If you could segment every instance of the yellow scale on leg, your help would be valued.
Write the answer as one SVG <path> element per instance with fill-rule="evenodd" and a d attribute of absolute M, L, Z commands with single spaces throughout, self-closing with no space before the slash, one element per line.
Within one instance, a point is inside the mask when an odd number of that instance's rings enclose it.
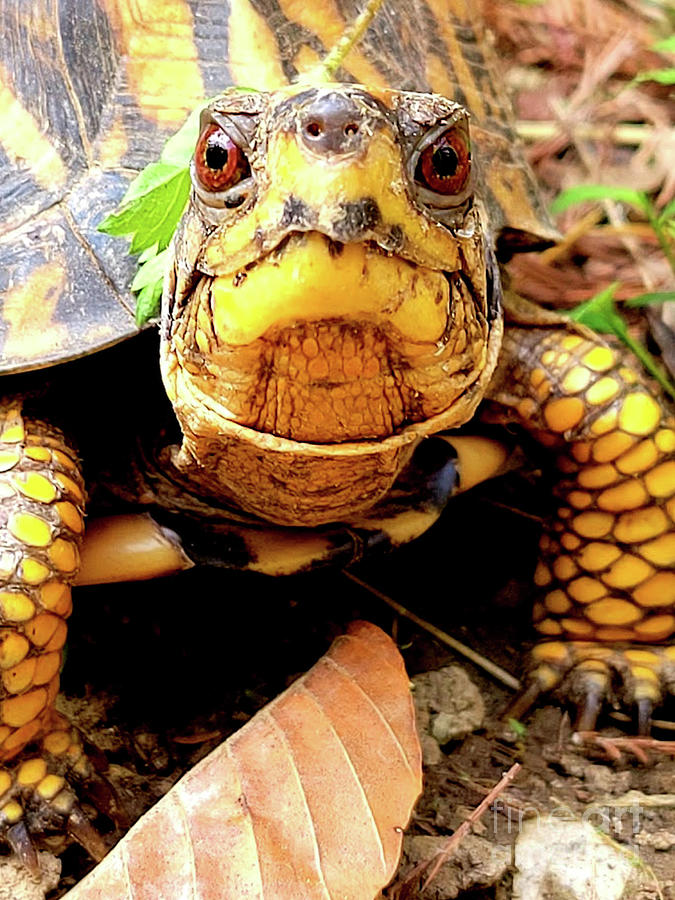
<path fill-rule="evenodd" d="M 0 770 L 0 822 L 8 829 L 23 817 L 22 794 L 29 790 L 46 802 L 55 813 L 67 816 L 74 808 L 74 797 L 62 776 L 49 769 L 69 769 L 86 776 L 90 767 L 77 737 L 68 724 L 54 709 L 66 632 L 66 620 L 71 611 L 71 585 L 79 566 L 79 550 L 84 530 L 85 491 L 77 460 L 57 429 L 23 417 L 20 405 L 13 403 L 0 409 L 0 763 L 6 765 L 30 744 L 41 740 L 41 755 Z"/>
<path fill-rule="evenodd" d="M 651 707 L 662 700 L 662 688 L 675 667 L 675 643 L 667 644 L 675 633 L 675 423 L 665 404 L 650 392 L 622 354 L 597 340 L 563 329 L 514 329 L 507 331 L 511 383 L 500 378 L 493 399 L 512 408 L 535 437 L 556 452 L 561 478 L 554 491 L 561 504 L 540 542 L 541 557 L 533 579 L 543 595 L 534 608 L 535 629 L 547 640 L 533 650 L 535 688 L 546 690 L 558 684 L 565 673 L 574 668 L 570 693 L 583 701 L 608 694 L 613 668 L 622 676 L 626 698 L 642 706 L 640 728 L 646 729 Z M 593 699 L 581 725 L 592 726 L 600 704 Z"/>

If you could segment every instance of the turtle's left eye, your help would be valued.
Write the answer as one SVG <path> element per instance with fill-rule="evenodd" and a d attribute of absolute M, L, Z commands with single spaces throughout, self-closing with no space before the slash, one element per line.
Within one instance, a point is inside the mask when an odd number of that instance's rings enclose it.
<path fill-rule="evenodd" d="M 471 155 L 468 134 L 461 128 L 451 127 L 441 134 L 420 153 L 415 169 L 415 179 L 417 183 L 435 193 L 446 196 L 462 194 L 468 183 L 471 169 Z"/>
<path fill-rule="evenodd" d="M 209 192 L 220 192 L 228 189 L 250 175 L 249 163 L 244 153 L 218 124 L 211 123 L 203 131 L 198 141 L 195 152 L 195 172 L 202 186 Z"/>

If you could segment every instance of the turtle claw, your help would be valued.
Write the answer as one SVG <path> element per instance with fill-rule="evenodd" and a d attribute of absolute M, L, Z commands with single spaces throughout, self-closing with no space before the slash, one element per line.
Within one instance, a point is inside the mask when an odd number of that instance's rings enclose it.
<path fill-rule="evenodd" d="M 130 827 L 130 820 L 120 801 L 116 792 L 106 779 L 96 774 L 92 774 L 83 785 L 83 793 L 90 804 L 100 813 L 106 817 L 118 828 L 126 830 Z"/>
<path fill-rule="evenodd" d="M 33 841 L 23 820 L 19 821 L 8 829 L 5 836 L 8 844 L 18 859 L 32 874 L 36 875 L 40 872 L 38 857 Z"/>
<path fill-rule="evenodd" d="M 647 697 L 642 697 L 636 701 L 637 717 L 637 726 L 638 736 L 642 737 L 649 736 L 651 732 L 651 722 L 654 705 L 651 699 Z"/>
<path fill-rule="evenodd" d="M 606 696 L 602 689 L 595 686 L 587 692 L 577 711 L 577 719 L 574 726 L 574 732 L 590 732 L 595 730 L 596 724 Z"/>
<path fill-rule="evenodd" d="M 507 714 L 519 717 L 529 709 L 541 692 L 554 691 L 570 700 L 577 708 L 577 719 L 574 730 L 578 732 L 592 732 L 607 700 L 618 706 L 635 707 L 638 736 L 650 735 L 653 709 L 660 704 L 667 693 L 675 693 L 675 647 L 669 646 L 624 645 L 618 646 L 588 642 L 549 641 L 538 644 L 533 650 L 529 686 L 513 703 Z"/>
<path fill-rule="evenodd" d="M 67 820 L 67 831 L 87 852 L 95 862 L 99 862 L 107 854 L 108 849 L 101 835 L 84 813 L 79 806 L 74 806 Z"/>

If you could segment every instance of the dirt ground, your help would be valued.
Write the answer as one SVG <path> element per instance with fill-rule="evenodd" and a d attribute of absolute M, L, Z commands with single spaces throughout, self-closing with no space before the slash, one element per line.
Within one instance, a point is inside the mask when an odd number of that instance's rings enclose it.
<path fill-rule="evenodd" d="M 629 752 L 612 762 L 603 751 L 573 745 L 570 714 L 548 699 L 527 721 L 526 737 L 507 740 L 499 718 L 512 693 L 336 571 L 276 580 L 211 571 L 194 571 L 155 584 L 78 589 L 64 678 L 65 706 L 88 738 L 111 762 L 111 778 L 134 820 L 180 776 L 316 660 L 350 619 L 365 618 L 395 634 L 411 675 L 460 663 L 480 690 L 486 710 L 485 725 L 467 737 L 444 745 L 441 761 L 427 769 L 425 792 L 411 822 L 410 836 L 442 837 L 452 834 L 515 760 L 524 767 L 500 798 L 501 810 L 488 812 L 473 834 L 510 849 L 523 822 L 561 808 L 580 820 L 596 800 L 602 809 L 593 823 L 629 853 L 653 885 L 639 896 L 675 899 L 675 761 L 653 751 L 646 765 Z M 486 3 L 529 156 L 549 198 L 571 183 L 608 180 L 646 189 L 664 205 L 675 191 L 667 87 L 653 84 L 629 87 L 636 72 L 665 64 L 649 47 L 669 30 L 664 6 L 636 1 L 555 0 L 540 4 Z M 454 501 L 436 526 L 415 545 L 358 567 L 358 576 L 516 675 L 532 636 L 527 625 L 539 520 L 547 511 L 536 460 L 527 472 L 512 474 Z M 620 279 L 619 299 L 647 290 L 672 289 L 671 277 L 655 239 L 631 213 L 617 208 L 593 219 L 584 208 L 570 211 L 558 223 L 563 231 L 575 226 L 578 237 L 562 249 L 513 261 L 510 271 L 517 290 L 555 305 L 571 306 Z M 91 865 L 75 844 L 63 856 L 64 881 L 50 900 L 62 895 Z M 459 897 L 502 900 L 510 896 L 510 869 L 494 885 L 474 885 Z M 443 898 L 439 887 L 403 889 L 405 870 L 386 896 Z M 628 791 L 671 797 L 657 804 L 642 798 L 637 816 L 625 814 Z M 601 723 L 605 736 L 624 734 L 630 726 L 605 717 Z M 615 124 L 635 126 L 617 139 Z M 647 326 L 635 317 L 633 328 L 643 334 Z M 459 848 L 460 867 L 471 866 Z"/>

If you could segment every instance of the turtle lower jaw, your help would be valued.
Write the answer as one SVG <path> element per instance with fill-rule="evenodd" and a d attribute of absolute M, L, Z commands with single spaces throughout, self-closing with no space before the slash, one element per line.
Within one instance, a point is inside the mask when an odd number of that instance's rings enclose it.
<path fill-rule="evenodd" d="M 349 522 L 364 513 L 385 497 L 423 437 L 461 424 L 471 418 L 484 393 L 495 363 L 501 338 L 501 322 L 497 322 L 490 333 L 486 364 L 472 385 L 449 407 L 437 415 L 404 426 L 395 433 L 379 439 L 322 443 L 298 440 L 249 427 L 233 420 L 214 398 L 195 393 L 196 383 L 185 370 L 164 362 L 166 382 L 183 432 L 183 442 L 172 463 L 193 492 L 222 503 L 234 504 L 246 512 L 280 525 L 310 527 L 338 521 Z"/>

